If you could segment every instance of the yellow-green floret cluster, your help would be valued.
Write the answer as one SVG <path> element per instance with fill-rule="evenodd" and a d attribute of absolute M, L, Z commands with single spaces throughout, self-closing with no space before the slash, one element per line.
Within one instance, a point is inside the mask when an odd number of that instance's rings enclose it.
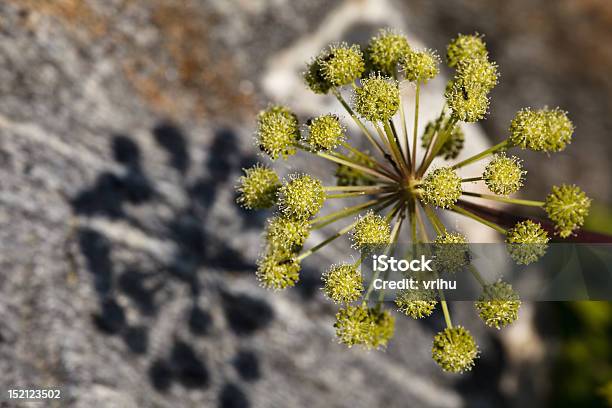
<path fill-rule="evenodd" d="M 299 218 L 289 218 L 282 215 L 278 215 L 268 220 L 266 235 L 267 243 L 273 247 L 289 253 L 299 252 L 309 235 L 310 231 L 310 223 L 308 220 Z"/>
<path fill-rule="evenodd" d="M 430 316 L 435 309 L 438 302 L 435 292 L 431 290 L 417 289 L 411 290 L 401 290 L 396 297 L 395 301 L 398 311 L 414 319 L 419 319 Z"/>
<path fill-rule="evenodd" d="M 298 219 L 306 219 L 315 215 L 323 206 L 325 194 L 321 182 L 315 178 L 306 174 L 298 175 L 294 174 L 279 188 L 279 207 L 281 211 L 286 217 Z"/>
<path fill-rule="evenodd" d="M 447 52 L 447 58 L 450 66 L 456 69 L 455 76 L 448 86 L 445 95 L 448 105 L 456 119 L 466 122 L 475 122 L 484 118 L 488 112 L 489 102 L 489 93 L 498 82 L 499 75 L 497 65 L 488 59 L 488 54 L 481 38 L 477 36 L 460 36 L 450 43 Z"/>
<path fill-rule="evenodd" d="M 571 235 L 574 231 L 582 226 L 588 214 L 591 203 L 591 199 L 576 185 L 563 185 L 559 186 L 554 186 L 551 193 L 547 197 L 544 206 L 550 220 L 554 222 L 556 233 L 565 238 Z"/>
<path fill-rule="evenodd" d="M 327 80 L 323 73 L 322 69 L 324 64 L 330 57 L 330 50 L 324 50 L 309 63 L 303 75 L 304 80 L 309 89 L 316 94 L 326 94 L 335 86 Z"/>
<path fill-rule="evenodd" d="M 541 225 L 530 220 L 526 220 L 517 223 L 515 226 L 507 231 L 506 242 L 510 256 L 519 264 L 530 264 L 536 261 L 544 255 L 547 248 L 549 239 L 546 231 L 541 226 Z"/>
<path fill-rule="evenodd" d="M 483 179 L 489 190 L 498 195 L 509 195 L 515 193 L 523 186 L 523 182 L 526 172 L 523 168 L 521 160 L 515 156 L 506 156 L 504 152 L 495 155 L 486 167 L 483 174 Z"/>
<path fill-rule="evenodd" d="M 567 113 L 557 108 L 553 109 L 544 108 L 538 110 L 534 110 L 530 108 L 526 108 L 519 111 L 511 122 L 510 129 L 509 143 L 520 148 L 546 152 L 558 152 L 564 150 L 571 141 L 574 130 L 574 126 L 568 117 Z"/>
<path fill-rule="evenodd" d="M 388 311 L 377 308 L 370 308 L 365 305 L 359 306 L 347 306 L 340 309 L 336 315 L 336 321 L 334 325 L 339 342 L 351 347 L 355 345 L 359 345 L 367 349 L 376 349 L 386 347 L 388 342 L 394 333 L 395 327 L 395 318 Z"/>
<path fill-rule="evenodd" d="M 442 208 L 449 208 L 453 206 L 462 194 L 461 179 L 453 169 L 449 167 L 441 167 L 431 172 L 423 179 L 422 186 L 422 195 L 424 202 Z"/>
<path fill-rule="evenodd" d="M 461 270 L 470 263 L 470 255 L 468 241 L 465 235 L 455 232 L 447 232 L 437 236 L 434 242 L 434 246 L 435 258 L 433 263 L 435 270 L 439 273 L 455 273 Z"/>
<path fill-rule="evenodd" d="M 367 62 L 371 70 L 375 72 L 379 72 L 384 75 L 391 77 L 395 76 L 396 72 L 396 68 L 401 59 L 410 52 L 411 48 L 406 37 L 394 30 L 383 29 L 379 31 L 378 35 L 371 39 L 366 50 L 366 56 Z"/>
<path fill-rule="evenodd" d="M 332 265 L 329 270 L 322 275 L 322 279 L 324 283 L 323 291 L 325 295 L 335 303 L 350 303 L 359 299 L 364 289 L 362 277 L 361 273 L 355 265 L 349 264 L 341 264 L 337 265 Z"/>
<path fill-rule="evenodd" d="M 279 290 L 294 286 L 299 279 L 300 263 L 288 255 L 278 251 L 270 251 L 258 260 L 256 275 L 262 287 L 270 289 Z"/>
<path fill-rule="evenodd" d="M 384 122 L 388 120 L 398 111 L 400 100 L 399 88 L 396 81 L 380 76 L 370 76 L 369 78 L 362 80 L 362 86 L 354 91 L 354 101 L 355 110 L 364 118 L 372 122 Z"/>
<path fill-rule="evenodd" d="M 272 106 L 266 110 L 261 112 L 258 117 L 258 124 L 257 133 L 258 143 L 261 150 L 273 159 L 280 157 L 286 158 L 296 153 L 296 149 L 295 144 L 299 141 L 300 137 L 298 122 L 296 115 L 284 106 Z"/>
<path fill-rule="evenodd" d="M 328 54 L 325 58 L 320 60 L 320 70 L 324 79 L 334 86 L 342 86 L 352 83 L 361 77 L 365 69 L 365 65 L 363 55 L 358 45 L 350 45 L 342 43 L 330 47 Z"/>
<path fill-rule="evenodd" d="M 380 215 L 370 211 L 363 216 L 360 216 L 353 228 L 351 237 L 354 248 L 360 250 L 366 250 L 390 244 L 391 231 L 389 222 Z"/>
<path fill-rule="evenodd" d="M 434 360 L 444 371 L 455 372 L 462 372 L 471 370 L 479 353 L 478 348 L 471 333 L 461 326 L 455 326 L 453 327 L 448 327 L 437 334 L 434 338 L 432 350 L 432 356 Z"/>
<path fill-rule="evenodd" d="M 440 57 L 433 51 L 429 50 L 425 50 L 423 51 L 413 51 L 409 53 L 403 58 L 402 63 L 403 70 L 408 81 L 425 83 L 436 76 L 439 72 Z"/>
<path fill-rule="evenodd" d="M 345 140 L 345 129 L 340 122 L 337 116 L 330 114 L 326 114 L 313 119 L 308 123 L 309 135 L 308 142 L 314 150 L 333 150 Z"/>
<path fill-rule="evenodd" d="M 488 58 L 488 52 L 482 36 L 478 34 L 466 35 L 460 34 L 447 45 L 447 53 L 446 57 L 448 66 L 452 68 L 457 66 L 460 61 L 472 58 L 480 58 L 484 59 Z"/>
<path fill-rule="evenodd" d="M 237 189 L 239 193 L 237 201 L 240 205 L 247 209 L 263 209 L 272 207 L 275 204 L 278 190 L 281 184 L 278 176 L 275 171 L 267 167 L 258 164 L 248 169 L 244 169 L 245 175 L 240 177 Z"/>
<path fill-rule="evenodd" d="M 480 317 L 486 325 L 492 327 L 500 329 L 516 321 L 518 317 L 518 313 L 521 303 L 519 296 L 513 289 L 510 284 L 500 280 L 483 288 L 483 293 L 475 305 Z"/>

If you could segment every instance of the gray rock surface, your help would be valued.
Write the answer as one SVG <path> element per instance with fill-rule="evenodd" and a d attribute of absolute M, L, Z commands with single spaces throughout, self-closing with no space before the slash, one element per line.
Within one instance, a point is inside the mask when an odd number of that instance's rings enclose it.
<path fill-rule="evenodd" d="M 547 59 L 533 68 L 526 84 L 517 83 L 512 60 L 536 56 L 535 43 L 521 54 L 500 39 L 519 35 L 510 24 L 501 29 L 483 17 L 474 28 L 471 7 L 457 0 L 440 7 L 427 2 L 378 2 L 226 0 L 188 1 L 11 0 L 0 4 L 0 282 L 0 387 L 62 386 L 65 398 L 55 406 L 164 407 L 186 406 L 223 407 L 442 407 L 514 405 L 543 400 L 546 390 L 546 357 L 537 334 L 529 325 L 535 312 L 528 304 L 521 325 L 505 338 L 484 330 L 468 303 L 454 305 L 456 317 L 476 334 L 483 354 L 475 372 L 461 376 L 444 375 L 430 359 L 431 335 L 444 324 L 437 318 L 421 323 L 398 317 L 397 335 L 387 352 L 348 350 L 334 342 L 332 325 L 335 309 L 318 293 L 320 271 L 347 251 L 341 246 L 308 260 L 300 288 L 275 294 L 258 287 L 253 275 L 265 214 L 247 213 L 235 207 L 233 186 L 241 168 L 258 159 L 251 141 L 254 113 L 271 99 L 284 96 L 266 80 L 286 51 L 330 36 L 329 25 L 342 39 L 365 40 L 381 25 L 400 24 L 424 44 L 439 47 L 456 31 L 486 31 L 503 68 L 504 81 L 495 99 L 508 99 L 506 106 L 494 111 L 489 131 L 502 132 L 512 112 L 528 101 L 525 90 L 538 80 Z M 606 119 L 595 111 L 578 110 L 579 126 L 597 135 L 582 143 L 585 150 L 600 139 Z M 328 108 L 329 100 L 306 102 L 300 114 L 306 118 L 317 108 Z M 554 82 L 544 85 L 551 95 L 539 92 L 537 101 L 555 105 Z M 337 28 L 334 18 L 351 23 Z M 580 100 L 566 95 L 569 107 Z"/>

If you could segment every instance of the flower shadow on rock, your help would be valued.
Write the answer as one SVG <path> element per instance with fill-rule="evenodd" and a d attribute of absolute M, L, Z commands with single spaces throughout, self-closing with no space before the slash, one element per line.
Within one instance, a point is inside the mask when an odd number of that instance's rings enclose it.
<path fill-rule="evenodd" d="M 213 375 L 222 377 L 218 400 L 220 407 L 246 407 L 250 405 L 247 394 L 238 382 L 226 380 L 227 373 L 234 370 L 245 383 L 256 381 L 261 375 L 259 358 L 255 351 L 238 349 L 235 358 L 220 370 L 209 368 L 210 358 L 199 351 L 198 342 L 214 341 L 215 319 L 212 312 L 202 307 L 207 296 L 218 296 L 229 331 L 222 336 L 252 336 L 269 325 L 275 316 L 267 301 L 244 294 L 238 294 L 224 288 L 221 273 L 251 272 L 257 268 L 238 251 L 225 243 L 226 239 L 204 228 L 221 189 L 231 189 L 234 176 L 240 169 L 255 162 L 255 157 L 241 155 L 236 148 L 236 135 L 229 129 L 222 129 L 215 134 L 202 170 L 192 181 L 185 181 L 179 186 L 187 200 L 179 209 L 169 205 L 157 188 L 157 180 L 150 178 L 144 169 L 139 145 L 127 135 L 115 135 L 112 139 L 113 156 L 122 171 L 108 171 L 100 174 L 92 185 L 78 192 L 70 201 L 75 215 L 83 219 L 99 218 L 124 222 L 148 236 L 170 243 L 175 250 L 167 261 L 148 256 L 144 262 L 136 254 L 130 262 L 115 254 L 130 251 L 102 231 L 90 226 L 80 226 L 76 232 L 77 242 L 97 296 L 98 310 L 91 318 L 95 327 L 102 335 L 121 337 L 127 350 L 140 358 L 150 362 L 148 374 L 152 388 L 165 394 L 174 383 L 185 388 L 208 390 Z M 171 302 L 176 287 L 188 286 L 191 299 L 184 313 L 184 324 L 188 334 L 170 333 L 171 343 L 168 349 L 152 351 L 151 329 L 161 310 Z M 181 180 L 189 180 L 188 173 L 193 172 L 188 139 L 179 127 L 164 120 L 152 129 L 153 140 L 166 153 L 170 172 L 178 172 Z M 172 208 L 172 217 L 153 220 L 134 214 L 133 208 L 149 210 L 158 204 Z M 262 228 L 263 220 L 241 211 L 238 221 L 243 228 Z M 203 282 L 217 281 L 219 285 L 204 288 Z"/>

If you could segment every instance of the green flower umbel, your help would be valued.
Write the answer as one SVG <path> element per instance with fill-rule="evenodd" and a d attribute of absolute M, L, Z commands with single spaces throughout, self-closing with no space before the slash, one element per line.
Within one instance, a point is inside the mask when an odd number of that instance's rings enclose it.
<path fill-rule="evenodd" d="M 259 259 L 257 263 L 258 267 L 256 275 L 262 287 L 270 289 L 279 290 L 294 286 L 299 279 L 300 266 L 299 262 L 277 251 L 272 251 Z"/>
<path fill-rule="evenodd" d="M 402 65 L 405 76 L 408 81 L 425 83 L 436 76 L 439 72 L 440 57 L 433 51 L 429 50 L 425 50 L 423 51 L 413 51 L 406 55 L 402 61 Z"/>
<path fill-rule="evenodd" d="M 472 123 L 483 119 L 487 114 L 489 106 L 489 98 L 485 92 L 479 91 L 472 91 L 464 86 L 461 82 L 456 81 L 452 81 L 447 89 L 445 93 L 445 97 L 454 117 L 461 121 Z"/>
<path fill-rule="evenodd" d="M 359 46 L 355 45 L 350 46 L 344 43 L 342 43 L 330 47 L 328 57 L 321 60 L 321 71 L 325 79 L 334 86 L 341 86 L 349 84 L 360 78 L 365 69 L 365 65 L 362 52 L 360 50 Z"/>
<path fill-rule="evenodd" d="M 483 293 L 475 305 L 480 317 L 487 326 L 493 327 L 500 329 L 516 321 L 518 317 L 518 312 L 521 302 L 517 293 L 513 290 L 511 285 L 501 280 L 495 283 L 484 287 Z"/>
<path fill-rule="evenodd" d="M 257 133 L 258 143 L 261 150 L 273 159 L 275 159 L 281 156 L 285 158 L 296 153 L 295 144 L 300 138 L 297 116 L 288 109 L 282 106 L 273 106 L 261 112 L 258 117 L 258 126 Z"/>
<path fill-rule="evenodd" d="M 508 250 L 511 257 L 519 264 L 529 264 L 534 262 L 544 255 L 547 248 L 549 239 L 546 231 L 542 229 L 541 225 L 530 220 L 519 222 L 512 228 L 507 231 L 506 241 Z"/>
<path fill-rule="evenodd" d="M 470 59 L 462 60 L 457 66 L 455 81 L 459 83 L 470 93 L 479 92 L 489 93 L 498 82 L 499 75 L 497 66 L 495 63 L 483 58 L 472 58 Z"/>
<path fill-rule="evenodd" d="M 460 34 L 447 45 L 447 62 L 449 67 L 454 67 L 458 65 L 460 61 L 473 58 L 480 58 L 484 59 L 488 58 L 488 53 L 485 42 L 483 40 L 480 34 L 467 35 Z"/>
<path fill-rule="evenodd" d="M 395 300 L 395 303 L 398 308 L 398 311 L 414 319 L 420 319 L 431 315 L 435 308 L 438 302 L 437 301 L 436 294 L 431 290 L 401 290 L 398 294 Z"/>
<path fill-rule="evenodd" d="M 410 52 L 410 46 L 406 37 L 401 34 L 391 30 L 380 30 L 377 36 L 371 40 L 366 50 L 367 61 L 373 71 L 377 71 L 387 76 L 392 77 L 396 74 L 396 68 L 401 58 Z"/>
<path fill-rule="evenodd" d="M 550 220 L 554 222 L 556 233 L 564 238 L 570 236 L 574 231 L 582 226 L 588 214 L 591 202 L 591 200 L 577 185 L 563 185 L 559 186 L 554 186 L 551 193 L 547 196 L 544 207 Z"/>
<path fill-rule="evenodd" d="M 355 265 L 349 264 L 340 264 L 338 265 L 332 265 L 328 271 L 323 274 L 322 279 L 324 283 L 323 291 L 325 295 L 335 303 L 349 303 L 355 301 L 360 297 L 363 290 L 363 284 L 361 272 Z"/>
<path fill-rule="evenodd" d="M 469 247 L 467 239 L 464 235 L 456 232 L 447 232 L 436 237 L 434 244 L 435 258 L 433 263 L 436 271 L 439 273 L 455 273 L 461 270 L 470 263 L 470 258 Z"/>
<path fill-rule="evenodd" d="M 445 95 L 448 105 L 456 119 L 466 122 L 475 122 L 485 117 L 487 113 L 489 104 L 489 99 L 488 94 L 497 83 L 498 77 L 497 65 L 483 58 L 472 58 L 463 60 L 458 63 L 455 77 L 447 88 Z"/>
<path fill-rule="evenodd" d="M 332 87 L 333 89 L 333 84 L 326 79 L 322 70 L 325 61 L 330 58 L 330 50 L 324 50 L 308 64 L 306 70 L 303 74 L 303 77 L 306 84 L 315 94 L 327 94 Z"/>
<path fill-rule="evenodd" d="M 515 156 L 506 157 L 505 153 L 501 153 L 495 155 L 491 161 L 486 167 L 483 176 L 485 183 L 491 192 L 500 195 L 509 195 L 518 191 L 523 185 L 523 180 L 526 173 L 523 169 L 522 164 L 519 158 Z"/>
<path fill-rule="evenodd" d="M 370 248 L 389 244 L 391 231 L 389 223 L 381 216 L 371 211 L 368 211 L 365 216 L 360 216 L 352 231 L 352 236 L 351 236 L 354 248 L 360 250 L 365 250 Z"/>
<path fill-rule="evenodd" d="M 509 141 L 511 145 L 526 149 L 530 149 L 535 151 L 554 152 L 562 151 L 570 143 L 574 129 L 573 125 L 565 112 L 557 108 L 552 110 L 547 108 L 536 110 L 530 108 L 526 108 L 519 111 L 511 123 Z"/>
<path fill-rule="evenodd" d="M 344 133 L 345 129 L 335 115 L 327 114 L 313 119 L 308 123 L 309 135 L 308 141 L 311 147 L 316 151 L 323 150 L 330 150 L 335 148 L 344 141 L 345 137 Z"/>
<path fill-rule="evenodd" d="M 304 219 L 299 219 L 289 218 L 282 215 L 269 219 L 267 229 L 267 243 L 273 248 L 280 249 L 290 253 L 295 252 L 302 248 L 304 243 L 308 237 L 310 232 L 310 224 L 308 220 Z"/>
<path fill-rule="evenodd" d="M 240 205 L 247 209 L 263 209 L 272 207 L 276 203 L 277 193 L 280 186 L 280 181 L 278 175 L 271 169 L 258 164 L 250 168 L 244 169 L 245 175 L 240 177 L 237 189 L 239 193 L 237 201 Z"/>
<path fill-rule="evenodd" d="M 306 219 L 311 217 L 318 213 L 323 206 L 325 193 L 322 185 L 320 181 L 306 174 L 292 174 L 279 190 L 279 207 L 281 211 L 286 217 L 300 219 Z"/>
<path fill-rule="evenodd" d="M 394 326 L 395 318 L 387 311 L 362 305 L 360 306 L 347 306 L 339 310 L 336 316 L 336 322 L 334 326 L 336 329 L 336 335 L 339 341 L 349 347 L 356 345 L 360 345 L 367 349 L 371 349 L 384 348 L 392 337 L 394 333 L 395 325 Z"/>
<path fill-rule="evenodd" d="M 372 122 L 383 122 L 389 120 L 399 109 L 400 98 L 399 89 L 397 81 L 392 80 L 379 76 L 370 76 L 369 78 L 362 80 L 362 87 L 355 89 L 354 98 L 354 102 L 355 110 L 364 118 Z"/>
<path fill-rule="evenodd" d="M 432 350 L 432 356 L 434 360 L 444 371 L 455 372 L 454 373 L 468 371 L 474 366 L 474 360 L 478 357 L 479 351 L 474 339 L 470 333 L 466 329 L 461 326 L 447 328 L 435 335 Z"/>
<path fill-rule="evenodd" d="M 442 167 L 430 172 L 424 179 L 422 185 L 422 194 L 424 202 L 442 208 L 449 208 L 453 206 L 462 194 L 461 179 L 451 167 Z"/>

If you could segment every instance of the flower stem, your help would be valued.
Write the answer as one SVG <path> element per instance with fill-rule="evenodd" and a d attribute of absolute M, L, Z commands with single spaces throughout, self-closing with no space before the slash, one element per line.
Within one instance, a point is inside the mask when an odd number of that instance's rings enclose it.
<path fill-rule="evenodd" d="M 313 225 L 312 230 L 317 230 L 336 221 L 355 214 L 380 204 L 382 207 L 381 209 L 386 207 L 396 200 L 395 194 L 385 197 L 380 197 L 361 204 L 349 207 L 314 219 L 309 222 Z"/>
<path fill-rule="evenodd" d="M 389 120 L 383 124 L 383 125 L 393 153 L 394 153 L 404 176 L 407 176 L 409 173 L 406 162 L 403 155 L 395 134 L 392 130 L 389 124 Z"/>
<path fill-rule="evenodd" d="M 401 94 L 400 97 L 400 118 L 402 125 L 402 130 L 404 141 L 406 153 L 405 152 L 405 157 L 410 168 L 413 168 L 414 166 L 411 161 L 411 148 L 409 143 L 407 126 L 404 108 L 403 103 L 401 99 Z"/>
<path fill-rule="evenodd" d="M 353 153 L 357 156 L 361 157 L 364 161 L 368 162 L 372 162 L 380 171 L 386 174 L 391 176 L 393 173 L 388 167 L 381 163 L 373 157 L 360 151 L 352 146 L 346 142 L 341 142 L 341 145 Z"/>
<path fill-rule="evenodd" d="M 455 205 L 450 209 L 455 212 L 456 212 L 473 219 L 505 235 L 507 231 L 503 228 L 498 225 L 483 218 L 466 210 L 461 207 Z"/>
<path fill-rule="evenodd" d="M 395 224 L 391 233 L 390 242 L 385 251 L 385 254 L 388 254 L 391 249 L 391 245 L 393 245 L 397 240 L 398 235 L 399 231 L 398 220 Z M 368 300 L 374 288 L 373 285 L 374 282 L 378 277 L 381 271 L 377 270 L 374 273 L 366 291 L 364 298 L 364 304 Z M 399 202 L 393 210 L 402 206 Z M 400 218 L 401 220 L 401 215 Z"/>
<path fill-rule="evenodd" d="M 412 156 L 411 161 L 413 165 L 412 171 L 414 172 L 416 170 L 415 168 L 417 144 L 418 119 L 419 115 L 419 110 L 420 88 L 420 81 L 416 81 L 415 104 L 414 126 L 413 133 L 413 144 Z"/>
<path fill-rule="evenodd" d="M 356 191 L 334 194 L 326 194 L 325 197 L 326 199 L 330 199 L 345 198 L 361 196 L 366 195 L 372 195 L 380 192 L 384 192 L 390 188 L 391 187 L 381 187 L 383 188 L 379 188 L 376 190 L 370 190 Z"/>
<path fill-rule="evenodd" d="M 487 156 L 498 151 L 505 149 L 509 146 L 509 142 L 506 140 L 502 142 L 473 156 L 458 163 L 452 166 L 452 169 L 457 169 L 465 166 L 474 162 L 478 161 Z"/>
<path fill-rule="evenodd" d="M 545 203 L 541 201 L 528 200 L 522 199 L 516 199 L 508 197 L 498 196 L 494 195 L 463 191 L 462 194 L 464 195 L 476 197 L 501 202 L 527 206 L 540 207 L 544 206 Z"/>
<path fill-rule="evenodd" d="M 476 280 L 480 283 L 483 288 L 487 286 L 487 284 L 483 277 L 482 276 L 476 268 L 476 267 L 470 264 L 469 267 L 470 271 Z"/>
<path fill-rule="evenodd" d="M 384 178 L 392 181 L 396 180 L 390 176 L 389 176 L 371 168 L 352 162 L 343 158 L 337 157 L 334 155 L 322 152 L 316 152 L 315 155 L 337 163 L 342 164 L 365 173 L 372 175 L 376 177 Z"/>
<path fill-rule="evenodd" d="M 314 246 L 308 250 L 304 252 L 294 259 L 297 261 L 301 261 L 310 255 L 314 253 L 336 239 L 350 231 L 356 224 L 359 221 L 357 220 L 345 227 L 340 230 L 320 243 Z"/>
<path fill-rule="evenodd" d="M 362 185 L 340 186 L 324 186 L 323 189 L 325 191 L 363 191 L 376 190 L 387 187 L 392 186 L 388 184 L 380 184 L 378 185 L 368 185 L 360 186 Z"/>
<path fill-rule="evenodd" d="M 446 300 L 444 299 L 444 295 L 443 291 L 440 290 L 439 292 L 441 300 L 440 301 L 442 308 L 446 324 L 448 328 L 452 328 L 453 327 L 451 319 L 450 314 Z"/>
<path fill-rule="evenodd" d="M 435 211 L 431 206 L 427 205 L 422 205 L 423 208 L 427 216 L 430 220 L 437 234 L 440 235 L 444 234 L 446 231 L 446 229 L 444 225 L 439 218 Z"/>

